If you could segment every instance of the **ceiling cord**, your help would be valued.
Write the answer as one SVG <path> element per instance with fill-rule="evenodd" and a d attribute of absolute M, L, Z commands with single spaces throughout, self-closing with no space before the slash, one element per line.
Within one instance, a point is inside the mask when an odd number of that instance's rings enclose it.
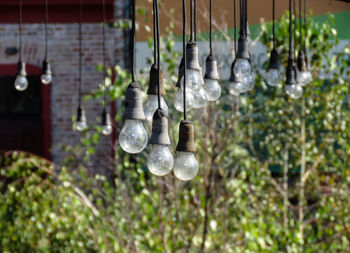
<path fill-rule="evenodd" d="M 193 12 L 194 12 L 193 16 L 194 22 L 194 41 L 197 42 L 197 0 L 194 0 L 194 7 Z"/>
<path fill-rule="evenodd" d="M 136 0 L 132 0 L 132 8 L 131 12 L 132 20 L 131 39 L 131 66 L 132 82 L 135 82 L 135 30 L 136 22 L 135 18 L 136 4 Z"/>
<path fill-rule="evenodd" d="M 273 0 L 273 11 L 272 15 L 273 19 L 273 28 L 272 26 L 273 34 L 273 47 L 276 48 L 276 41 L 275 26 L 275 10 L 276 12 L 275 8 L 276 10 L 275 6 L 276 2 L 275 4 L 275 0 Z"/>
<path fill-rule="evenodd" d="M 236 59 L 237 47 L 237 28 L 236 15 L 237 17 L 236 12 L 236 0 L 234 0 L 234 47 L 235 57 Z M 241 5 L 241 0 L 240 1 L 240 7 Z"/>
<path fill-rule="evenodd" d="M 82 77 L 82 0 L 80 0 L 79 5 L 79 92 L 79 108 L 81 104 L 81 95 Z"/>
<path fill-rule="evenodd" d="M 209 27 L 210 25 L 209 30 L 209 41 L 210 55 L 212 55 L 212 50 L 213 52 L 212 47 L 212 0 L 210 0 L 209 3 Z"/>
<path fill-rule="evenodd" d="M 48 27 L 47 29 L 48 25 L 48 0 L 45 0 L 45 59 L 47 59 L 48 53 Z"/>
<path fill-rule="evenodd" d="M 183 110 L 184 115 L 184 119 L 185 121 L 187 116 L 186 113 L 186 64 L 186 42 L 186 7 L 185 0 L 183 0 L 183 54 L 184 64 L 183 69 L 184 67 L 183 74 L 184 72 L 183 81 L 184 79 L 183 88 L 183 106 L 184 112 Z M 190 0 L 191 2 L 191 7 L 192 5 L 192 0 Z M 192 24 L 192 21 L 191 22 Z M 192 34 L 192 31 L 191 32 Z"/>
<path fill-rule="evenodd" d="M 157 52 L 157 60 L 158 78 L 158 83 L 157 81 L 158 89 L 158 94 L 157 92 L 158 100 L 158 108 L 161 109 L 161 102 L 160 85 L 160 37 L 159 32 L 160 34 L 159 27 L 159 19 L 158 4 L 158 0 L 155 0 L 155 10 L 156 10 L 155 14 L 156 18 L 156 28 Z"/>
<path fill-rule="evenodd" d="M 103 28 L 102 32 L 103 38 L 103 83 L 104 89 L 105 87 L 104 94 L 103 102 L 104 110 L 106 107 L 107 96 L 106 85 L 106 47 L 106 37 L 105 32 L 106 34 L 105 27 L 106 23 L 105 6 L 105 0 L 102 0 L 102 22 Z"/>
<path fill-rule="evenodd" d="M 23 60 L 22 59 L 22 0 L 19 0 L 19 61 Z"/>

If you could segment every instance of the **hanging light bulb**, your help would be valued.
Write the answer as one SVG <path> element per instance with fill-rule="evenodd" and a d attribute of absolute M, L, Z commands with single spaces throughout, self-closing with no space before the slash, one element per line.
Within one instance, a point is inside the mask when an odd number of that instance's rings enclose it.
<path fill-rule="evenodd" d="M 19 61 L 17 65 L 17 75 L 14 83 L 15 89 L 19 91 L 23 91 L 27 89 L 28 85 L 28 81 L 26 76 L 27 76 L 26 70 L 26 66 L 25 62 Z"/>
<path fill-rule="evenodd" d="M 175 160 L 174 167 L 174 173 L 177 178 L 183 181 L 188 181 L 193 179 L 198 173 L 198 169 L 199 165 L 194 155 L 195 150 L 196 152 L 194 141 L 194 132 L 193 125 L 189 120 L 184 120 L 180 122 L 179 137 L 179 141 L 176 150 L 178 154 Z"/>
<path fill-rule="evenodd" d="M 188 85 L 186 88 L 188 88 L 194 91 L 199 90 L 202 86 L 202 78 L 200 72 L 200 67 L 198 57 L 198 47 L 196 43 L 192 41 L 191 41 L 187 43 L 186 50 L 187 54 L 186 61 L 187 61 L 186 76 L 187 80 L 186 81 Z"/>
<path fill-rule="evenodd" d="M 251 90 L 255 87 L 256 77 L 255 73 L 253 71 L 250 75 L 246 76 L 241 79 L 242 88 L 241 89 L 241 93 L 243 93 Z"/>
<path fill-rule="evenodd" d="M 183 104 L 183 89 L 181 86 L 176 93 L 174 99 L 174 105 L 177 111 L 183 112 L 184 111 Z M 190 111 L 193 107 L 194 102 L 194 98 L 191 90 L 186 87 L 186 111 Z"/>
<path fill-rule="evenodd" d="M 286 80 L 285 91 L 287 95 L 294 99 L 298 99 L 303 95 L 303 91 L 302 87 L 298 84 L 297 83 L 296 78 L 297 76 L 296 69 L 293 65 L 293 60 L 289 58 L 288 63 L 286 75 Z"/>
<path fill-rule="evenodd" d="M 153 117 L 152 126 L 152 132 L 149 143 L 152 145 L 151 151 L 148 157 L 147 162 L 148 167 L 151 173 L 158 176 L 163 176 L 171 172 L 174 164 L 174 159 L 172 154 L 169 148 L 170 143 L 170 139 L 168 133 L 168 122 L 167 117 L 164 110 L 158 108 L 155 112 Z"/>
<path fill-rule="evenodd" d="M 101 130 L 102 134 L 107 136 L 111 134 L 113 129 L 112 126 L 110 116 L 111 115 L 107 113 L 105 108 L 104 107 L 102 114 L 102 122 L 101 126 L 102 124 Z"/>
<path fill-rule="evenodd" d="M 151 67 L 150 73 L 150 77 L 149 86 L 147 92 L 148 96 L 146 101 L 144 104 L 144 111 L 146 119 L 149 123 L 152 123 L 152 119 L 155 111 L 157 110 L 158 106 L 158 70 L 155 63 Z M 164 79 L 164 75 L 162 71 L 160 73 L 160 92 L 162 96 L 161 97 L 161 107 L 165 113 L 167 116 L 168 114 L 168 107 L 163 97 L 166 93 L 163 83 Z"/>
<path fill-rule="evenodd" d="M 204 88 L 206 92 L 207 100 L 210 101 L 214 101 L 216 100 L 220 97 L 221 93 L 221 87 L 219 83 L 219 76 L 217 68 L 217 62 L 215 58 L 211 53 L 207 58 L 206 61 L 206 73 L 204 77 Z"/>
<path fill-rule="evenodd" d="M 271 52 L 269 68 L 265 78 L 268 85 L 272 86 L 276 86 L 280 84 L 282 79 L 278 66 L 278 54 L 276 49 L 275 46 Z"/>
<path fill-rule="evenodd" d="M 299 77 L 300 85 L 304 86 L 312 81 L 312 76 L 310 72 L 308 70 L 306 60 L 306 55 L 303 50 L 300 50 L 299 53 L 297 61 L 297 64 L 299 72 Z"/>
<path fill-rule="evenodd" d="M 126 108 L 124 114 L 124 118 L 125 122 L 119 136 L 119 140 L 121 148 L 125 151 L 132 154 L 138 153 L 142 151 L 147 146 L 148 136 L 146 130 L 143 125 L 142 121 L 146 119 L 144 113 L 142 106 L 142 97 L 140 87 L 136 82 L 132 82 L 128 87 L 126 91 Z"/>
<path fill-rule="evenodd" d="M 41 82 L 44 84 L 50 84 L 52 82 L 52 78 L 51 65 L 47 60 L 46 58 L 45 58 L 42 65 L 42 69 Z"/>
<path fill-rule="evenodd" d="M 80 132 L 85 131 L 83 130 L 87 129 L 87 122 L 84 109 L 79 105 L 77 111 L 77 116 L 75 129 Z"/>
<path fill-rule="evenodd" d="M 208 101 L 207 98 L 207 93 L 203 86 L 198 90 L 196 90 L 192 92 L 193 98 L 193 108 L 204 108 Z"/>

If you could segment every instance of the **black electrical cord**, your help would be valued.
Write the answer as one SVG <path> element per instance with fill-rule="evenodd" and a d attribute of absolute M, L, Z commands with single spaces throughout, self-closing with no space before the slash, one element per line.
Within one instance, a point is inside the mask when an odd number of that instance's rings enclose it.
<path fill-rule="evenodd" d="M 248 29 L 248 18 L 247 14 L 248 16 L 247 10 L 248 0 L 244 0 L 245 5 L 244 8 L 244 33 L 245 37 L 247 37 Z"/>
<path fill-rule="evenodd" d="M 237 29 L 236 14 L 236 0 L 234 0 L 234 47 L 235 57 L 236 59 L 237 47 Z M 240 6 L 241 4 L 241 0 L 240 1 Z"/>
<path fill-rule="evenodd" d="M 158 78 L 158 83 L 157 81 L 158 89 L 158 93 L 157 91 L 158 99 L 158 108 L 161 109 L 161 102 L 160 85 L 160 37 L 159 32 L 160 34 L 159 27 L 159 19 L 158 4 L 158 0 L 155 0 L 155 6 L 156 14 L 155 12 L 156 20 L 156 27 L 157 51 L 157 60 Z"/>
<path fill-rule="evenodd" d="M 194 0 L 194 7 L 193 12 L 194 12 L 193 16 L 194 22 L 194 41 L 197 42 L 197 0 Z"/>
<path fill-rule="evenodd" d="M 102 33 L 103 37 L 103 85 L 105 89 L 104 92 L 103 105 L 105 111 L 107 98 L 106 83 L 106 46 L 106 37 L 105 32 L 106 34 L 105 27 L 106 23 L 105 6 L 105 0 L 102 0 L 102 20 L 103 29 Z"/>
<path fill-rule="evenodd" d="M 306 55 L 306 47 L 307 31 L 307 17 L 306 4 L 306 0 L 304 0 L 304 31 L 305 35 L 304 40 L 304 49 Z"/>
<path fill-rule="evenodd" d="M 48 0 L 45 0 L 45 59 L 47 59 L 48 53 L 48 28 L 47 30 L 48 22 Z"/>
<path fill-rule="evenodd" d="M 276 48 L 276 41 L 275 26 L 275 10 L 276 12 L 275 3 L 276 5 L 275 0 L 273 0 L 273 14 L 272 12 L 273 24 L 272 30 L 273 36 L 273 47 Z"/>
<path fill-rule="evenodd" d="M 293 35 L 294 36 L 293 43 L 294 47 L 293 49 L 295 60 L 297 57 L 296 53 L 297 55 L 296 42 L 297 40 L 296 35 L 296 26 L 297 28 L 296 23 L 296 0 L 293 0 L 293 18 L 294 16 L 293 25 L 294 25 L 293 32 L 294 30 Z"/>
<path fill-rule="evenodd" d="M 131 11 L 132 21 L 131 38 L 131 66 L 132 82 L 136 81 L 135 80 L 135 43 L 135 38 L 136 22 L 135 18 L 136 4 L 136 0 L 132 0 L 132 6 Z"/>
<path fill-rule="evenodd" d="M 153 53 L 154 63 L 158 62 L 157 61 L 157 50 L 156 33 L 156 13 L 155 0 L 153 0 Z"/>
<path fill-rule="evenodd" d="M 302 47 L 302 38 L 303 40 L 302 31 L 302 21 L 303 23 L 302 18 L 302 0 L 299 0 L 299 34 L 300 32 L 299 42 L 300 50 Z"/>
<path fill-rule="evenodd" d="M 209 3 L 209 27 L 210 25 L 209 30 L 209 43 L 210 51 L 210 55 L 212 55 L 212 0 L 210 0 Z"/>
<path fill-rule="evenodd" d="M 193 0 L 190 0 L 190 40 L 192 43 L 193 39 Z"/>
<path fill-rule="evenodd" d="M 19 0 L 19 61 L 21 61 L 22 57 L 22 0 Z"/>
<path fill-rule="evenodd" d="M 183 54 L 184 64 L 183 69 L 184 73 L 183 80 L 184 80 L 183 87 L 183 98 L 184 120 L 186 120 L 186 82 L 186 44 L 186 5 L 185 0 L 183 0 Z M 191 2 L 193 1 L 191 0 L 190 0 Z"/>
<path fill-rule="evenodd" d="M 78 90 L 79 94 L 79 108 L 81 105 L 81 94 L 82 76 L 82 0 L 80 0 L 79 5 L 79 92 Z"/>
<path fill-rule="evenodd" d="M 292 47 L 292 0 L 289 0 L 289 59 L 293 60 Z"/>

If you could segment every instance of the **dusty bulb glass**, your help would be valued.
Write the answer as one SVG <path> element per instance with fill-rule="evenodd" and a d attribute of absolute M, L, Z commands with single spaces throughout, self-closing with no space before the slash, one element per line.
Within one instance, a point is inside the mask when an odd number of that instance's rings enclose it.
<path fill-rule="evenodd" d="M 214 101 L 218 99 L 220 97 L 221 93 L 221 87 L 218 81 L 218 80 L 209 79 L 205 79 L 205 81 L 204 88 L 207 94 L 207 100 L 210 101 Z"/>
<path fill-rule="evenodd" d="M 236 62 L 234 68 L 234 72 L 235 76 L 239 79 L 241 79 L 251 74 L 252 70 L 252 68 L 248 60 L 248 59 L 239 58 Z"/>
<path fill-rule="evenodd" d="M 111 134 L 112 132 L 112 126 L 108 124 L 109 125 L 103 125 L 101 129 L 102 134 L 107 136 Z"/>
<path fill-rule="evenodd" d="M 294 99 L 298 99 L 303 95 L 303 91 L 302 87 L 298 84 L 293 84 L 291 85 L 287 85 L 285 86 L 285 90 L 286 94 L 290 96 L 290 97 Z"/>
<path fill-rule="evenodd" d="M 15 85 L 16 90 L 21 91 L 23 91 L 27 89 L 28 85 L 28 81 L 26 77 L 27 76 L 20 75 L 19 74 L 16 78 L 14 85 Z"/>
<path fill-rule="evenodd" d="M 152 122 L 153 117 L 154 113 L 158 108 L 158 96 L 156 95 L 148 95 L 148 97 L 143 107 L 146 119 L 148 122 Z M 168 114 L 168 107 L 163 97 L 161 95 L 161 107 L 164 111 L 167 116 Z"/>
<path fill-rule="evenodd" d="M 255 75 L 256 74 L 252 73 L 250 75 L 243 77 L 241 81 L 242 85 L 241 93 L 249 91 L 253 89 L 255 85 Z"/>
<path fill-rule="evenodd" d="M 50 84 L 52 81 L 52 75 L 42 74 L 41 77 L 41 82 L 44 84 Z"/>
<path fill-rule="evenodd" d="M 80 132 L 84 131 L 87 127 L 87 123 L 84 121 L 77 121 L 76 124 L 76 130 Z"/>
<path fill-rule="evenodd" d="M 181 112 L 185 111 L 184 110 L 183 105 L 183 89 L 181 88 L 179 88 L 177 93 L 175 94 L 174 101 L 174 105 L 176 109 L 177 110 Z M 190 111 L 193 107 L 194 100 L 193 95 L 191 90 L 187 89 L 187 85 L 186 88 L 186 111 Z"/>
<path fill-rule="evenodd" d="M 172 154 L 168 146 L 166 145 L 152 145 L 151 151 L 148 157 L 147 162 L 148 168 L 152 174 L 153 174 L 157 176 L 162 176 L 166 175 L 171 172 L 172 169 L 174 164 L 174 159 Z"/>
<path fill-rule="evenodd" d="M 148 138 L 147 132 L 143 125 L 141 120 L 130 119 L 126 119 L 123 127 L 120 133 L 119 138 L 120 145 L 123 150 L 129 153 L 133 154 L 141 152 L 147 146 Z"/>
<path fill-rule="evenodd" d="M 178 152 L 178 155 L 175 160 L 174 169 L 174 173 L 177 178 L 183 181 L 188 181 L 193 179 L 198 173 L 198 168 L 199 166 L 197 161 L 193 153 L 189 152 Z"/>
<path fill-rule="evenodd" d="M 268 85 L 273 86 L 277 86 L 281 83 L 282 77 L 280 71 L 277 69 L 269 69 L 267 73 L 265 78 Z"/>
<path fill-rule="evenodd" d="M 207 93 L 206 91 L 202 86 L 199 90 L 193 91 L 193 108 L 204 108 L 208 101 L 207 98 Z"/>
<path fill-rule="evenodd" d="M 300 85 L 304 86 L 305 85 L 306 85 L 312 81 L 312 76 L 311 72 L 307 71 L 302 71 L 300 72 L 299 73 L 299 77 Z"/>

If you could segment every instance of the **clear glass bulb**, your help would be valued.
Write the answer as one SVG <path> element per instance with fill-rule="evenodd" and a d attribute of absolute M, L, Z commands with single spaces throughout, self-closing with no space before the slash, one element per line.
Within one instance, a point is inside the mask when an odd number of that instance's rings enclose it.
<path fill-rule="evenodd" d="M 41 77 L 41 82 L 44 84 L 50 84 L 52 81 L 52 75 L 42 74 Z"/>
<path fill-rule="evenodd" d="M 110 125 L 103 125 L 101 131 L 102 129 L 102 134 L 108 136 L 106 135 L 110 135 L 112 132 L 112 126 Z"/>
<path fill-rule="evenodd" d="M 250 75 L 243 77 L 241 82 L 242 84 L 242 86 L 241 93 L 249 91 L 253 89 L 255 85 L 255 75 L 256 74 L 252 73 Z"/>
<path fill-rule="evenodd" d="M 119 135 L 119 140 L 121 148 L 125 151 L 132 154 L 138 153 L 142 151 L 147 145 L 148 139 L 148 135 L 146 130 L 143 125 L 141 120 L 127 119 L 124 124 L 124 125 Z"/>
<path fill-rule="evenodd" d="M 248 60 L 248 59 L 238 58 L 234 67 L 234 72 L 235 76 L 239 79 L 243 79 L 242 78 L 251 74 L 252 70 L 251 66 Z"/>
<path fill-rule="evenodd" d="M 80 132 L 84 131 L 87 127 L 87 123 L 84 121 L 77 121 L 76 124 L 76 130 Z"/>
<path fill-rule="evenodd" d="M 282 77 L 279 70 L 277 69 L 269 69 L 266 75 L 266 82 L 271 86 L 276 86 L 281 83 Z"/>
<path fill-rule="evenodd" d="M 291 85 L 287 85 L 285 86 L 285 90 L 286 94 L 290 96 L 290 97 L 294 99 L 298 99 L 303 95 L 303 91 L 302 87 L 298 84 L 293 84 Z"/>
<path fill-rule="evenodd" d="M 148 97 L 143 107 L 144 109 L 145 116 L 147 121 L 151 123 L 153 118 L 154 113 L 158 108 L 158 96 L 156 95 L 148 95 Z M 161 107 L 168 116 L 168 107 L 163 97 L 161 95 Z"/>
<path fill-rule="evenodd" d="M 208 101 L 207 98 L 207 93 L 206 91 L 203 87 L 193 92 L 193 108 L 204 108 Z"/>
<path fill-rule="evenodd" d="M 229 84 L 229 88 L 228 88 L 231 95 L 238 96 L 239 96 L 241 92 L 240 92 L 242 89 L 242 84 L 240 83 L 234 82 L 230 82 Z"/>
<path fill-rule="evenodd" d="M 175 95 L 174 100 L 174 105 L 177 111 L 183 112 L 184 108 L 183 107 L 183 90 L 181 87 Z M 193 107 L 194 100 L 193 95 L 190 89 L 189 88 L 188 90 L 186 86 L 186 111 L 190 111 Z"/>
<path fill-rule="evenodd" d="M 147 162 L 148 168 L 152 174 L 153 174 L 157 176 L 162 176 L 166 175 L 171 172 L 172 169 L 174 164 L 174 159 L 172 154 L 168 146 L 166 145 L 152 145 L 151 151 L 148 157 Z"/>
<path fill-rule="evenodd" d="M 299 73 L 299 77 L 300 85 L 304 86 L 305 85 L 311 82 L 312 80 L 312 76 L 311 72 L 307 71 L 302 71 L 300 72 Z"/>
<path fill-rule="evenodd" d="M 174 169 L 174 173 L 177 178 L 184 181 L 188 181 L 193 179 L 198 173 L 198 168 L 199 166 L 197 161 L 193 153 L 189 152 L 178 152 L 178 155 L 175 160 Z"/>
<path fill-rule="evenodd" d="M 221 93 L 221 87 L 218 81 L 218 80 L 209 79 L 205 79 L 205 81 L 204 88 L 207 94 L 207 100 L 210 101 L 214 101 L 218 99 L 220 97 Z"/>
<path fill-rule="evenodd" d="M 186 88 L 189 87 L 194 91 L 200 89 L 202 85 L 202 78 L 199 71 L 197 70 L 190 69 L 186 69 Z M 183 77 L 181 81 L 181 85 L 183 88 Z"/>
<path fill-rule="evenodd" d="M 27 89 L 28 85 L 28 81 L 26 77 L 27 76 L 20 75 L 19 74 L 16 78 L 14 85 L 15 85 L 16 90 L 21 91 L 23 91 Z"/>

